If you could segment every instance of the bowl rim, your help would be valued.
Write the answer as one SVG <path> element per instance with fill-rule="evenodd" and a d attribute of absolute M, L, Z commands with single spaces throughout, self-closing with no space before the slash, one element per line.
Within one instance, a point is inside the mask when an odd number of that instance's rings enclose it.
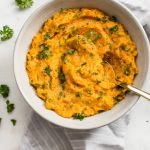
<path fill-rule="evenodd" d="M 20 31 L 19 32 L 16 40 L 15 43 L 13 57 L 13 72 L 15 79 L 16 82 L 19 90 L 21 94 L 26 102 L 34 111 L 35 112 L 44 119 L 53 124 L 58 126 L 63 127 L 70 129 L 81 130 L 88 130 L 97 128 L 102 127 L 111 123 L 119 119 L 125 115 L 126 113 L 130 111 L 133 106 L 137 103 L 140 98 L 140 95 L 135 101 L 132 105 L 125 110 L 121 112 L 119 116 L 117 115 L 112 119 L 103 125 L 96 125 L 92 127 L 80 127 L 80 126 L 76 128 L 69 125 L 64 125 L 54 122 L 53 122 L 47 118 L 43 115 L 31 105 L 27 99 L 28 99 L 24 93 L 21 89 L 19 84 L 19 80 L 17 79 L 15 63 L 15 59 L 17 51 L 17 47 L 19 40 L 21 34 L 24 28 L 33 16 L 34 17 L 37 13 L 37 12 L 47 5 L 49 5 L 56 0 L 51 0 L 50 2 L 46 2 L 34 10 L 25 21 L 22 26 Z M 143 27 L 137 18 L 125 5 L 118 1 L 112 0 L 110 1 L 117 5 L 119 6 L 117 7 L 122 7 L 134 20 L 134 21 L 139 28 L 143 35 L 145 41 L 149 50 L 150 50 L 150 47 L 148 38 L 144 29 L 143 28 Z M 144 81 L 141 89 L 145 88 L 147 82 L 145 81 L 148 81 L 148 75 L 150 72 L 148 69 L 146 73 L 145 79 Z M 148 56 L 150 59 L 150 53 L 148 50 Z M 148 65 L 147 68 L 149 68 L 150 64 L 150 63 L 146 64 Z"/>

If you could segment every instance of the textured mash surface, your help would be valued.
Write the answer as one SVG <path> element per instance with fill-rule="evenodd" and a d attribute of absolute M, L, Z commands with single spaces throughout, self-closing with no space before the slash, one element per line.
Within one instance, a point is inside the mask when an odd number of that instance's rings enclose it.
<path fill-rule="evenodd" d="M 95 9 L 88 9 L 84 8 L 82 9 L 70 9 L 62 10 L 46 21 L 41 29 L 34 37 L 30 48 L 28 52 L 26 65 L 31 85 L 33 85 L 39 97 L 44 100 L 46 108 L 53 110 L 60 115 L 64 117 L 71 117 L 77 114 L 80 114 L 84 116 L 90 116 L 100 112 L 110 110 L 116 103 L 124 98 L 127 91 L 123 85 L 126 84 L 132 84 L 134 77 L 138 72 L 135 61 L 135 58 L 137 54 L 136 46 L 121 23 L 117 22 L 116 17 L 111 17 L 100 11 Z"/>

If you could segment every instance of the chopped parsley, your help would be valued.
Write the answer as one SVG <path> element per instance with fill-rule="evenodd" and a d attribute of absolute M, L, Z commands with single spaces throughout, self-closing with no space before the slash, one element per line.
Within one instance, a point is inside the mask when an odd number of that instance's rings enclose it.
<path fill-rule="evenodd" d="M 130 48 L 126 45 L 122 44 L 121 46 L 122 50 L 126 51 L 130 51 Z"/>
<path fill-rule="evenodd" d="M 51 37 L 50 36 L 48 32 L 44 35 L 44 39 L 47 40 Z"/>
<path fill-rule="evenodd" d="M 48 54 L 47 51 L 42 51 L 38 54 L 37 58 L 41 60 L 43 59 L 47 59 L 48 58 Z"/>
<path fill-rule="evenodd" d="M 98 100 L 103 98 L 105 94 L 103 94 L 105 93 L 101 91 L 98 98 L 97 97 Z"/>
<path fill-rule="evenodd" d="M 119 28 L 118 25 L 117 25 L 113 26 L 113 27 L 108 30 L 112 32 L 117 32 Z"/>
<path fill-rule="evenodd" d="M 64 73 L 63 72 L 62 68 L 60 68 L 58 74 L 58 78 L 59 76 L 60 83 L 63 89 L 64 89 L 65 77 Z"/>
<path fill-rule="evenodd" d="M 52 102 L 53 100 L 50 98 L 47 99 L 48 102 Z"/>
<path fill-rule="evenodd" d="M 6 101 L 7 109 L 8 114 L 9 113 L 13 112 L 13 111 L 15 108 L 14 104 L 9 102 L 9 100 Z"/>
<path fill-rule="evenodd" d="M 100 21 L 101 19 L 100 18 L 96 16 L 95 19 L 96 21 Z"/>
<path fill-rule="evenodd" d="M 33 0 L 15 0 L 16 3 L 19 8 L 22 9 L 28 8 L 32 6 L 33 2 Z"/>
<path fill-rule="evenodd" d="M 65 63 L 63 64 L 66 64 L 66 54 L 65 53 L 61 56 L 61 60 Z"/>
<path fill-rule="evenodd" d="M 86 38 L 83 37 L 82 39 L 82 43 L 85 44 L 86 44 Z"/>
<path fill-rule="evenodd" d="M 9 95 L 9 87 L 6 85 L 0 85 L 0 94 L 4 97 L 2 98 L 7 98 Z"/>
<path fill-rule="evenodd" d="M 90 39 L 93 35 L 94 37 L 95 32 L 93 31 L 88 31 L 86 34 L 87 38 Z"/>
<path fill-rule="evenodd" d="M 80 97 L 81 99 L 82 95 L 80 92 L 77 92 L 76 95 L 76 97 Z"/>
<path fill-rule="evenodd" d="M 98 34 L 96 38 L 95 38 L 93 42 L 95 43 L 103 36 L 100 34 Z"/>
<path fill-rule="evenodd" d="M 14 34 L 13 29 L 12 30 L 9 26 L 5 25 L 4 27 L 3 25 L 3 30 L 0 30 L 0 35 L 1 41 L 5 41 L 11 38 L 12 38 L 13 34 Z"/>
<path fill-rule="evenodd" d="M 90 53 L 90 56 L 93 60 L 94 54 L 93 53 Z"/>
<path fill-rule="evenodd" d="M 67 52 L 70 56 L 71 55 L 75 54 L 76 50 L 72 49 Z"/>
<path fill-rule="evenodd" d="M 50 75 L 51 70 L 49 66 L 44 69 L 44 73 L 46 73 L 49 77 Z"/>
<path fill-rule="evenodd" d="M 17 121 L 14 119 L 9 120 L 12 122 L 13 126 L 15 126 Z"/>
<path fill-rule="evenodd" d="M 41 60 L 43 59 L 47 59 L 49 55 L 49 46 L 45 45 L 44 46 L 43 44 L 39 46 L 41 51 L 38 53 L 37 58 Z"/>
<path fill-rule="evenodd" d="M 111 21 L 116 22 L 117 22 L 117 18 L 114 16 L 112 16 L 111 19 Z"/>
<path fill-rule="evenodd" d="M 85 62 L 80 65 L 83 66 L 84 66 L 88 63 Z"/>
<path fill-rule="evenodd" d="M 49 87 L 51 90 L 52 86 L 52 80 L 50 80 L 49 83 Z"/>
<path fill-rule="evenodd" d="M 65 28 L 65 24 L 61 24 L 57 27 L 60 29 L 64 30 Z"/>
<path fill-rule="evenodd" d="M 102 82 L 100 80 L 96 80 L 97 85 L 98 84 Z"/>
<path fill-rule="evenodd" d="M 73 18 L 79 18 L 81 15 L 81 13 L 78 13 L 74 15 Z"/>
<path fill-rule="evenodd" d="M 108 45 L 111 50 L 112 48 L 112 44 L 108 42 L 106 44 Z"/>
<path fill-rule="evenodd" d="M 124 83 L 119 83 L 121 84 L 117 85 L 117 89 L 122 90 L 124 90 L 126 88 L 127 84 L 123 82 Z"/>
<path fill-rule="evenodd" d="M 105 23 L 108 21 L 108 18 L 105 16 L 101 18 L 101 21 Z"/>
<path fill-rule="evenodd" d="M 92 95 L 92 91 L 89 89 L 87 89 L 86 92 L 90 95 Z"/>
<path fill-rule="evenodd" d="M 79 119 L 81 122 L 85 117 L 85 116 L 81 114 L 78 113 L 74 115 L 74 119 Z"/>
<path fill-rule="evenodd" d="M 59 94 L 59 96 L 63 96 L 63 92 L 61 91 Z"/>
<path fill-rule="evenodd" d="M 104 112 L 104 110 L 99 110 L 98 113 L 100 113 Z"/>
<path fill-rule="evenodd" d="M 3 98 L 7 98 L 9 96 L 9 87 L 7 85 L 4 85 L 4 84 L 0 85 L 0 93 L 3 96 Z M 13 103 L 10 103 L 10 101 L 9 100 L 6 100 L 6 108 L 7 108 L 7 112 L 10 113 L 14 111 L 15 108 L 15 105 Z M 1 123 L 2 118 L 0 118 L 0 123 Z M 13 119 L 13 120 L 15 120 Z M 14 121 L 13 122 L 14 122 Z"/>
<path fill-rule="evenodd" d="M 115 102 L 119 102 L 124 98 L 128 91 L 124 91 L 126 92 L 122 92 L 118 95 L 112 98 L 115 100 L 117 101 Z"/>
<path fill-rule="evenodd" d="M 124 74 L 128 76 L 130 75 L 130 68 L 128 67 L 127 66 L 124 70 Z"/>
<path fill-rule="evenodd" d="M 72 37 L 73 36 L 69 33 L 68 35 L 68 39 Z"/>
<path fill-rule="evenodd" d="M 119 102 L 124 98 L 119 95 L 116 96 L 112 98 L 117 102 Z"/>
<path fill-rule="evenodd" d="M 39 47 L 41 51 L 48 51 L 50 47 L 47 45 L 41 44 Z"/>

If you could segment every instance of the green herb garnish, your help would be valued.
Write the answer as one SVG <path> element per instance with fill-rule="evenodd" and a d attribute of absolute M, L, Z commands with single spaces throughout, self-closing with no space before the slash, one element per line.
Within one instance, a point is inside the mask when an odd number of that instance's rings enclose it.
<path fill-rule="evenodd" d="M 9 87 L 6 85 L 0 85 L 0 93 L 3 97 L 4 98 L 8 97 L 9 95 Z"/>
<path fill-rule="evenodd" d="M 93 60 L 94 54 L 93 53 L 90 53 L 90 56 Z"/>
<path fill-rule="evenodd" d="M 96 80 L 97 85 L 98 84 L 102 82 L 100 80 Z"/>
<path fill-rule="evenodd" d="M 65 24 L 61 24 L 57 27 L 60 29 L 64 30 L 65 28 Z"/>
<path fill-rule="evenodd" d="M 81 99 L 82 95 L 80 92 L 77 92 L 76 95 L 76 97 L 80 97 Z"/>
<path fill-rule="evenodd" d="M 68 39 L 72 37 L 72 36 L 69 32 Z"/>
<path fill-rule="evenodd" d="M 128 76 L 130 75 L 130 71 L 129 67 L 126 67 L 124 70 L 124 74 Z"/>
<path fill-rule="evenodd" d="M 63 96 L 63 92 L 61 91 L 59 94 L 59 96 Z"/>
<path fill-rule="evenodd" d="M 63 64 L 66 64 L 66 54 L 65 53 L 61 56 L 61 60 L 65 63 Z"/>
<path fill-rule="evenodd" d="M 63 89 L 64 89 L 65 77 L 64 73 L 63 72 L 62 68 L 60 68 L 58 74 L 58 78 L 59 76 L 60 83 Z"/>
<path fill-rule="evenodd" d="M 103 35 L 99 34 L 98 35 L 94 40 L 93 42 L 96 43 L 102 36 Z"/>
<path fill-rule="evenodd" d="M 96 16 L 95 19 L 96 21 L 100 21 L 101 19 L 100 18 Z"/>
<path fill-rule="evenodd" d="M 76 50 L 72 49 L 67 52 L 70 56 L 71 55 L 75 54 Z"/>
<path fill-rule="evenodd" d="M 81 122 L 85 117 L 85 116 L 81 114 L 78 113 L 74 115 L 74 119 L 79 119 Z"/>
<path fill-rule="evenodd" d="M 123 82 L 124 83 L 120 83 L 122 84 L 117 85 L 117 89 L 122 90 L 124 90 L 126 88 L 127 84 Z"/>
<path fill-rule="evenodd" d="M 113 22 L 117 22 L 117 18 L 114 16 L 112 16 L 111 19 Z"/>
<path fill-rule="evenodd" d="M 48 54 L 47 51 L 41 51 L 37 56 L 38 59 L 42 60 L 43 59 L 47 59 L 48 58 Z"/>
<path fill-rule="evenodd" d="M 28 8 L 32 6 L 33 2 L 33 0 L 15 0 L 16 3 L 19 8 L 22 9 Z"/>
<path fill-rule="evenodd" d="M 49 87 L 51 90 L 52 86 L 52 80 L 50 80 L 49 83 Z"/>
<path fill-rule="evenodd" d="M 42 44 L 40 45 L 39 46 L 40 50 L 43 51 L 48 51 L 50 47 L 47 45 Z"/>
<path fill-rule="evenodd" d="M 115 100 L 117 101 L 115 102 L 119 102 L 124 98 L 128 91 L 124 91 L 126 92 L 122 92 L 118 95 L 112 98 Z"/>
<path fill-rule="evenodd" d="M 90 95 L 92 95 L 92 91 L 89 89 L 87 89 L 86 92 Z"/>
<path fill-rule="evenodd" d="M 108 21 L 108 18 L 105 16 L 101 18 L 101 21 L 105 23 Z"/>
<path fill-rule="evenodd" d="M 99 110 L 98 113 L 100 113 L 104 112 L 104 110 Z"/>
<path fill-rule="evenodd" d="M 108 30 L 112 32 L 117 32 L 119 28 L 118 25 L 117 25 L 113 26 L 113 27 Z"/>
<path fill-rule="evenodd" d="M 73 18 L 79 18 L 81 15 L 81 13 L 78 13 L 74 15 Z"/>
<path fill-rule="evenodd" d="M 86 35 L 89 40 L 92 36 L 94 36 L 95 32 L 93 31 L 88 31 Z"/>
<path fill-rule="evenodd" d="M 108 48 L 112 49 L 112 44 L 108 42 L 109 43 L 105 43 L 110 47 Z"/>
<path fill-rule="evenodd" d="M 122 50 L 127 51 L 131 50 L 130 49 L 130 48 L 126 46 L 128 45 L 121 45 Z"/>
<path fill-rule="evenodd" d="M 44 73 L 46 73 L 49 77 L 50 75 L 51 70 L 49 66 L 44 69 Z"/>
<path fill-rule="evenodd" d="M 43 59 L 47 59 L 49 55 L 49 51 L 47 50 L 49 50 L 49 46 L 45 45 L 44 46 L 43 44 L 39 46 L 41 51 L 39 53 L 37 56 L 38 59 L 42 60 Z"/>
<path fill-rule="evenodd" d="M 13 34 L 14 34 L 13 29 L 12 30 L 9 26 L 5 25 L 4 27 L 3 25 L 3 30 L 0 30 L 0 35 L 1 41 L 5 41 L 11 38 L 12 38 Z"/>
<path fill-rule="evenodd" d="M 86 62 L 85 62 L 80 65 L 83 66 L 87 64 Z"/>
<path fill-rule="evenodd" d="M 6 101 L 7 109 L 8 114 L 9 113 L 13 112 L 13 111 L 15 108 L 14 104 L 9 102 L 9 100 Z"/>
<path fill-rule="evenodd" d="M 13 126 L 15 126 L 17 121 L 14 119 L 9 120 L 12 122 Z"/>
<path fill-rule="evenodd" d="M 104 96 L 105 95 L 104 92 L 101 91 L 98 98 L 96 99 L 102 99 Z"/>
<path fill-rule="evenodd" d="M 51 37 L 50 36 L 48 32 L 44 35 L 44 39 L 47 40 Z"/>

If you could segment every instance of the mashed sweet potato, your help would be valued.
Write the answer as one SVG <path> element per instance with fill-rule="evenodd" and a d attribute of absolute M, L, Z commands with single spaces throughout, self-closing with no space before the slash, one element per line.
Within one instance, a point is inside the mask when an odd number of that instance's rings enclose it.
<path fill-rule="evenodd" d="M 90 116 L 100 112 L 110 110 L 116 103 L 124 98 L 127 91 L 123 84 L 132 84 L 135 75 L 138 71 L 135 61 L 135 57 L 137 56 L 137 50 L 135 44 L 121 23 L 119 23 L 115 17 L 110 17 L 103 12 L 95 9 L 81 8 L 83 9 L 64 9 L 57 13 L 46 21 L 38 33 L 34 37 L 30 48 L 27 54 L 27 59 L 26 66 L 30 82 L 30 83 L 35 89 L 37 94 L 45 103 L 45 107 L 48 109 L 53 110 L 58 114 L 64 117 L 78 116 L 80 120 L 84 116 Z M 114 77 L 110 65 L 112 66 L 115 75 Z"/>

